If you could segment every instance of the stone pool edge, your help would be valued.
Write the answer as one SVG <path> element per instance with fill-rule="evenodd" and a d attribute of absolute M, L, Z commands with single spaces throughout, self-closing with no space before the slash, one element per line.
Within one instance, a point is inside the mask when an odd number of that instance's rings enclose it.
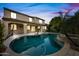
<path fill-rule="evenodd" d="M 38 33 L 31 33 L 29 34 L 16 35 L 12 36 L 5 41 L 4 43 L 5 47 L 6 45 L 7 47 L 6 53 L 11 53 L 8 55 L 17 56 L 22 56 L 22 55 L 15 52 L 9 47 L 9 45 L 11 42 L 12 41 L 16 39 L 17 38 L 19 38 L 23 36 L 34 35 L 36 35 Z M 67 42 L 65 42 L 63 47 L 58 51 L 55 53 L 49 55 L 47 56 L 52 56 L 50 55 L 54 56 L 57 55 L 55 56 L 61 55 L 61 53 L 66 47 L 66 45 L 69 46 L 65 43 Z M 39 33 L 38 34 L 38 35 L 43 34 L 61 34 L 59 33 L 55 33 L 45 32 L 41 32 Z M 27 54 L 26 56 L 28 56 Z"/>

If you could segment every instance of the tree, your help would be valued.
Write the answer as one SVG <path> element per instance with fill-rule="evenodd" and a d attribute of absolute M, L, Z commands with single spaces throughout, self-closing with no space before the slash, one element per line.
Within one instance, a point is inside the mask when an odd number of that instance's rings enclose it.
<path fill-rule="evenodd" d="M 2 22 L 0 20 L 0 52 L 4 52 L 6 48 L 3 44 L 4 40 L 4 38 L 3 40 L 4 34 L 3 35 L 4 31 L 4 26 Z"/>
<path fill-rule="evenodd" d="M 75 34 L 79 34 L 79 11 L 78 11 L 72 16 L 66 14 L 62 19 L 61 15 L 57 17 L 52 18 L 52 19 L 49 23 L 48 27 L 48 31 L 53 32 L 59 32 L 64 33 Z"/>
<path fill-rule="evenodd" d="M 60 30 L 66 33 L 75 34 L 79 34 L 79 12 L 78 10 L 75 14 L 75 15 L 64 21 L 62 30 Z"/>
<path fill-rule="evenodd" d="M 4 37 L 3 30 L 4 26 L 3 25 L 0 20 L 0 47 L 2 47 L 2 45 L 1 45 L 3 41 L 3 35 Z"/>
<path fill-rule="evenodd" d="M 56 17 L 54 17 L 49 23 L 48 27 L 48 31 L 56 32 L 60 32 L 61 24 L 62 24 L 62 20 L 60 16 Z"/>

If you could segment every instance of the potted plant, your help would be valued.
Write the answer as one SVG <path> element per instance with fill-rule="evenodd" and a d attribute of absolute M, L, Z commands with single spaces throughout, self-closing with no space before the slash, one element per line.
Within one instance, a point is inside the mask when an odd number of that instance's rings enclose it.
<path fill-rule="evenodd" d="M 3 31 L 4 33 L 4 27 L 3 22 L 2 24 L 0 20 L 0 53 L 1 53 L 5 52 L 6 48 L 3 44 L 4 40 L 3 38 L 4 36 Z"/>

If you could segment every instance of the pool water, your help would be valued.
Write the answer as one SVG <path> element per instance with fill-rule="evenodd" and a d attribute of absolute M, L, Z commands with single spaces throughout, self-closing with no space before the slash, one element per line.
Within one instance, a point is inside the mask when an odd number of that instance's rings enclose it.
<path fill-rule="evenodd" d="M 36 56 L 40 56 L 43 55 L 41 56 L 45 55 L 49 55 L 54 53 L 61 49 L 63 46 L 63 42 L 62 45 L 60 45 L 56 42 L 57 38 L 56 40 L 57 34 L 40 34 L 42 35 L 28 36 L 24 36 L 16 39 L 11 42 L 9 46 L 10 46 L 11 49 L 15 52 L 19 54 L 25 55 Z"/>

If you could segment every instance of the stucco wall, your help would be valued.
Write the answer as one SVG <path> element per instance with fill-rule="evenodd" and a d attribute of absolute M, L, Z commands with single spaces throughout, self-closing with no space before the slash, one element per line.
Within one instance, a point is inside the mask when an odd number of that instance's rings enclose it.
<path fill-rule="evenodd" d="M 29 22 L 29 18 L 31 17 L 32 18 L 32 22 L 35 23 L 41 24 L 39 22 L 39 20 L 42 20 L 42 24 L 45 24 L 45 21 L 36 17 L 33 17 L 26 15 L 21 14 L 21 13 L 14 12 L 15 13 L 16 13 L 16 19 L 18 20 L 25 21 Z M 11 13 L 12 11 L 4 9 L 4 17 L 9 18 L 11 18 Z"/>

